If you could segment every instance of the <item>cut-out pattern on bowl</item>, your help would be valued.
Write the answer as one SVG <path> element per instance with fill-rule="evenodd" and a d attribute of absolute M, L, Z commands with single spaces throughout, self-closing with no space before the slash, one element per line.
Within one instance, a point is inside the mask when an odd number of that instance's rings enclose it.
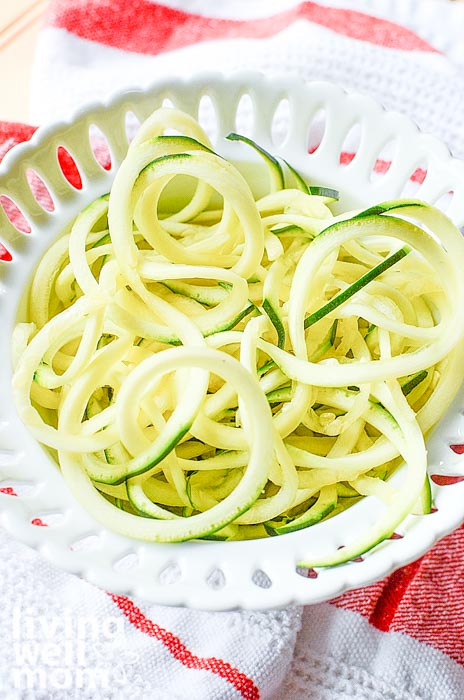
<path fill-rule="evenodd" d="M 15 450 L 7 449 L 0 449 L 0 467 L 11 467 L 17 464 L 22 457 L 22 453 Z"/>
<path fill-rule="evenodd" d="M 279 101 L 273 115 L 271 125 L 271 139 L 274 146 L 279 147 L 286 141 L 290 126 L 290 116 L 291 116 L 289 99 L 284 98 Z"/>
<path fill-rule="evenodd" d="M 37 527 L 47 527 L 48 525 L 47 523 L 42 520 L 42 518 L 36 517 L 31 520 L 31 524 Z"/>
<path fill-rule="evenodd" d="M 464 481 L 464 475 L 453 475 L 435 474 L 431 474 L 431 480 L 439 486 L 447 486 L 456 484 Z"/>
<path fill-rule="evenodd" d="M 20 481 L 12 479 L 6 479 L 4 480 L 0 480 L 0 493 L 6 494 L 20 498 L 24 497 L 30 499 L 36 495 L 40 487 L 39 484 L 29 481 Z"/>
<path fill-rule="evenodd" d="M 0 494 L 17 497 L 18 495 L 12 486 L 4 486 L 0 485 Z"/>
<path fill-rule="evenodd" d="M 17 231 L 23 233 L 30 234 L 32 230 L 31 225 L 17 204 L 7 195 L 0 195 L 0 204 L 7 218 Z"/>
<path fill-rule="evenodd" d="M 272 581 L 270 577 L 261 569 L 257 569 L 253 574 L 251 579 L 255 586 L 263 589 L 267 589 L 272 587 Z"/>
<path fill-rule="evenodd" d="M 321 145 L 326 129 L 326 111 L 321 108 L 315 114 L 308 128 L 307 141 L 307 152 L 311 154 L 315 153 Z"/>
<path fill-rule="evenodd" d="M 450 449 L 456 454 L 460 455 L 464 454 L 464 444 L 460 443 L 458 444 L 454 443 L 449 445 Z"/>
<path fill-rule="evenodd" d="M 296 569 L 296 573 L 303 578 L 316 579 L 318 578 L 318 573 L 315 569 L 311 568 L 307 568 L 299 566 L 297 566 Z"/>
<path fill-rule="evenodd" d="M 96 124 L 91 124 L 89 128 L 89 140 L 94 157 L 97 163 L 105 170 L 110 170 L 112 166 L 112 161 L 110 148 L 108 140 L 103 131 Z"/>
<path fill-rule="evenodd" d="M 357 122 L 351 126 L 343 141 L 340 152 L 340 166 L 348 166 L 356 157 L 360 146 L 362 133 L 362 128 L 361 123 Z"/>
<path fill-rule="evenodd" d="M 163 585 L 171 585 L 177 583 L 182 577 L 182 571 L 180 565 L 175 561 L 169 561 L 166 565 L 160 572 L 158 576 L 159 583 Z"/>
<path fill-rule="evenodd" d="M 75 160 L 69 151 L 64 147 L 60 145 L 57 149 L 57 157 L 60 168 L 70 185 L 77 190 L 81 190 L 83 186 L 81 175 L 79 169 Z"/>
<path fill-rule="evenodd" d="M 382 148 L 375 159 L 370 176 L 370 180 L 373 184 L 383 178 L 389 171 L 396 153 L 397 151 L 397 143 L 396 139 L 390 139 Z"/>
<path fill-rule="evenodd" d="M 5 262 L 10 262 L 13 258 L 11 254 L 7 248 L 0 242 L 0 260 L 4 261 Z"/>
<path fill-rule="evenodd" d="M 447 213 L 452 204 L 453 198 L 455 193 L 451 190 L 447 190 L 434 202 L 434 206 L 444 212 L 442 213 Z"/>
<path fill-rule="evenodd" d="M 125 115 L 125 131 L 128 144 L 132 141 L 141 123 L 140 119 L 137 116 L 132 110 L 128 110 Z"/>
<path fill-rule="evenodd" d="M 60 512 L 40 512 L 32 518 L 31 523 L 32 524 L 39 527 L 58 527 L 62 525 L 66 517 L 64 513 Z"/>
<path fill-rule="evenodd" d="M 127 554 L 125 554 L 122 558 L 118 558 L 113 564 L 114 571 L 130 571 L 136 568 L 139 563 L 139 557 L 135 552 L 131 552 Z"/>
<path fill-rule="evenodd" d="M 206 580 L 207 585 L 214 590 L 222 589 L 226 584 L 226 578 L 224 572 L 219 568 L 214 568 L 207 577 Z"/>
<path fill-rule="evenodd" d="M 85 551 L 89 551 L 93 550 L 97 548 L 100 542 L 100 537 L 95 534 L 89 534 L 86 536 L 78 539 L 70 544 L 70 550 L 74 552 Z"/>
<path fill-rule="evenodd" d="M 26 177 L 33 196 L 39 205 L 47 212 L 52 212 L 56 209 L 51 194 L 44 181 L 36 171 L 29 167 L 26 171 Z"/>
<path fill-rule="evenodd" d="M 173 100 L 169 97 L 164 97 L 161 104 L 161 107 L 166 108 L 172 108 L 176 106 Z"/>
<path fill-rule="evenodd" d="M 32 142 L 18 146 L 6 156 L 0 171 L 0 323 L 0 383 L 3 391 L 0 406 L 0 524 L 27 544 L 41 548 L 56 566 L 81 574 L 108 590 L 108 580 L 114 580 L 115 588 L 159 602 L 218 610 L 236 607 L 269 608 L 291 603 L 315 603 L 380 578 L 423 553 L 435 541 L 458 525 L 464 517 L 464 463 L 458 458 L 464 451 L 460 442 L 464 432 L 464 391 L 459 394 L 447 416 L 429 439 L 430 474 L 439 476 L 445 485 L 433 482 L 434 516 L 411 516 L 398 529 L 401 536 L 364 555 L 363 561 L 315 571 L 295 566 L 307 552 L 333 551 L 356 534 L 377 507 L 364 498 L 340 521 L 338 516 L 305 530 L 258 542 L 190 542 L 168 545 L 134 541 L 105 530 L 75 502 L 55 465 L 15 416 L 11 393 L 10 336 L 22 291 L 44 251 L 76 214 L 97 197 L 109 191 L 116 170 L 124 156 L 130 134 L 128 113 L 144 118 L 168 96 L 172 104 L 199 116 L 219 154 L 232 158 L 238 153 L 255 161 L 252 150 L 221 138 L 232 130 L 240 95 L 250 95 L 254 112 L 254 140 L 278 157 L 285 158 L 308 182 L 340 190 L 339 211 L 376 204 L 380 197 L 391 200 L 407 193 L 405 183 L 416 183 L 419 195 L 434 203 L 447 191 L 454 192 L 447 211 L 458 227 L 464 227 L 464 164 L 452 158 L 438 141 L 422 135 L 406 117 L 386 112 L 372 101 L 329 84 L 274 78 L 249 73 L 226 77 L 210 73 L 187 80 L 160 80 L 148 91 L 133 91 L 114 99 L 108 106 L 91 106 L 70 123 L 38 131 Z M 55 205 L 55 212 L 44 211 L 29 191 L 25 170 L 30 167 L 43 179 Z M 361 123 L 364 134 L 351 168 L 340 162 L 340 150 L 351 125 Z M 389 161 L 382 148 L 396 140 L 399 151 L 379 179 L 370 180 L 374 162 Z M 285 121 L 287 108 L 290 129 L 279 143 L 277 120 Z M 216 570 L 224 574 L 223 586 L 212 587 L 206 579 Z M 47 523 L 47 513 L 64 513 L 62 522 Z M 448 475 L 455 480 L 452 484 L 443 481 Z"/>
<path fill-rule="evenodd" d="M 236 108 L 235 119 L 235 131 L 240 134 L 251 137 L 253 133 L 254 121 L 254 104 L 252 99 L 249 94 L 245 93 L 240 98 Z"/>
<path fill-rule="evenodd" d="M 419 191 L 427 176 L 428 165 L 426 161 L 423 161 L 413 169 L 403 185 L 400 195 L 406 198 L 413 198 L 419 195 Z"/>
<path fill-rule="evenodd" d="M 198 105 L 198 110 L 197 115 L 200 125 L 205 129 L 213 143 L 217 140 L 219 132 L 219 127 L 217 117 L 217 113 L 215 105 L 210 95 L 206 93 L 201 96 Z"/>

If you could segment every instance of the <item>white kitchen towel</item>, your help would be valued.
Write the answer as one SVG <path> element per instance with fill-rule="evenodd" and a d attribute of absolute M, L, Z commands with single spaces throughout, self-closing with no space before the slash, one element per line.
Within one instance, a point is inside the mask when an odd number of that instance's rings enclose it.
<path fill-rule="evenodd" d="M 0 699 L 5 700 L 233 700 L 240 698 L 255 700 L 275 697 L 291 662 L 296 636 L 300 626 L 301 609 L 293 608 L 268 612 L 243 612 L 211 613 L 150 605 L 98 589 L 76 577 L 55 569 L 29 548 L 13 541 L 0 531 L 0 588 L 2 596 L 0 611 Z"/>
<path fill-rule="evenodd" d="M 462 119 L 464 100 L 464 5 L 443 0 L 358 0 L 313 2 L 246 0 L 171 0 L 161 3 L 150 0 L 59 0 L 51 3 L 47 26 L 40 36 L 32 86 L 31 121 L 38 124 L 68 116 L 84 102 L 106 99 L 116 91 L 136 85 L 148 85 L 158 76 L 188 74 L 209 69 L 229 71 L 241 68 L 256 68 L 268 74 L 293 74 L 308 79 L 328 79 L 345 87 L 369 93 L 381 101 L 387 108 L 402 111 L 413 117 L 424 130 L 433 132 L 450 144 L 458 155 L 464 154 L 464 124 Z M 358 9 L 367 9 L 375 14 L 366 14 Z"/>
<path fill-rule="evenodd" d="M 207 613 L 152 605 L 104 592 L 54 568 L 29 549 L 0 533 L 0 698 L 7 700 L 126 700 L 236 700 L 349 700 L 463 700 L 464 688 L 464 529 L 460 529 L 438 544 L 428 555 L 369 588 L 348 593 L 330 604 L 265 612 Z M 309 79 L 330 79 L 348 88 L 371 93 L 387 106 L 408 113 L 422 128 L 444 139 L 455 154 L 464 155 L 464 51 L 461 37 L 464 26 L 464 5 L 443 0 L 340 0 L 308 2 L 293 0 L 164 0 L 54 0 L 39 40 L 33 80 L 31 122 L 39 124 L 65 117 L 86 102 L 103 99 L 125 87 L 150 84 L 157 76 L 187 74 L 211 68 L 229 71 L 244 67 L 260 69 L 269 74 L 294 74 Z M 29 137 L 32 131 L 16 125 L 0 125 L 1 147 Z M 15 498 L 14 490 L 5 487 L 2 496 Z"/>

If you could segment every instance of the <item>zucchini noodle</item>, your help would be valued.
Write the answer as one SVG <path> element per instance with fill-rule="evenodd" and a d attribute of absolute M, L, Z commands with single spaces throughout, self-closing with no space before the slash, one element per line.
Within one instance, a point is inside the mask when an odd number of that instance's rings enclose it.
<path fill-rule="evenodd" d="M 269 193 L 257 200 L 237 167 L 215 153 L 205 133 L 193 118 L 176 109 L 159 109 L 142 126 L 117 173 L 110 193 L 91 203 L 40 261 L 31 284 L 26 316 L 18 322 L 13 335 L 14 395 L 18 414 L 37 439 L 50 450 L 74 494 L 96 519 L 112 530 L 143 541 L 174 542 L 197 538 L 224 540 L 252 539 L 287 534 L 337 515 L 366 495 L 379 500 L 379 519 L 341 549 L 316 557 L 308 554 L 306 566 L 330 566 L 355 558 L 391 535 L 408 514 L 426 514 L 432 509 L 425 437 L 445 412 L 464 378 L 463 350 L 464 242 L 458 229 L 438 210 L 420 200 L 398 200 L 335 216 L 329 207 L 339 193 L 307 183 L 300 174 L 246 137 L 231 133 L 228 138 L 254 150 L 268 171 Z M 404 462 L 401 478 L 390 482 L 390 476 Z"/>

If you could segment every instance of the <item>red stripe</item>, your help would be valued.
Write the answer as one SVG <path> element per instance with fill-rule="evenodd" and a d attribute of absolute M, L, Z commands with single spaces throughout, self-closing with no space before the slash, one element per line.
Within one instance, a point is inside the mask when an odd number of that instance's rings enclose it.
<path fill-rule="evenodd" d="M 369 622 L 379 630 L 387 632 L 390 628 L 397 610 L 406 592 L 409 585 L 419 569 L 419 562 L 415 562 L 393 573 L 387 580 L 381 595 L 378 599 L 374 608 L 369 617 Z"/>
<path fill-rule="evenodd" d="M 9 149 L 22 142 L 30 139 L 38 127 L 35 127 L 24 124 L 9 122 L 0 122 L 0 161 Z"/>
<path fill-rule="evenodd" d="M 439 542 L 432 551 L 419 562 L 420 568 L 417 574 L 411 581 L 398 609 L 390 630 L 405 633 L 442 651 L 460 664 L 464 665 L 464 541 L 464 529 L 462 527 Z"/>
<path fill-rule="evenodd" d="M 213 657 L 200 657 L 193 654 L 177 636 L 148 619 L 134 603 L 127 597 L 108 593 L 108 594 L 133 626 L 141 632 L 162 642 L 175 659 L 188 668 L 200 670 L 207 670 L 223 678 L 237 689 L 245 700 L 259 700 L 260 695 L 259 690 L 251 679 L 223 660 Z"/>
<path fill-rule="evenodd" d="M 386 20 L 352 10 L 319 6 L 316 2 L 303 2 L 288 10 L 269 17 L 247 20 L 236 20 L 208 17 L 165 6 L 146 0 L 110 0 L 75 0 L 71 3 L 67 0 L 55 0 L 50 9 L 47 20 L 50 25 L 64 29 L 85 39 L 132 52 L 155 55 L 201 42 L 220 39 L 241 38 L 263 39 L 277 34 L 296 21 L 304 19 L 330 29 L 337 33 L 351 38 L 394 49 L 436 52 L 434 48 L 410 30 Z"/>
<path fill-rule="evenodd" d="M 382 593 L 386 580 L 375 583 L 367 587 L 358 589 L 353 589 L 338 597 L 332 600 L 331 603 L 338 607 L 351 610 L 369 618 L 373 612 Z"/>
<path fill-rule="evenodd" d="M 188 668 L 200 670 L 207 670 L 219 676 L 234 686 L 240 693 L 245 700 L 259 700 L 260 696 L 259 690 L 250 678 L 228 663 L 215 657 L 199 657 L 192 654 L 177 636 L 148 619 L 128 597 L 107 593 L 116 604 L 131 624 L 140 631 L 162 642 L 172 655 L 181 663 Z M 47 523 L 43 522 L 40 518 L 34 518 L 30 524 L 41 527 L 47 527 Z M 12 489 L 8 489 L 11 495 L 15 495 Z"/>
<path fill-rule="evenodd" d="M 437 543 L 433 549 L 420 560 L 394 573 L 388 578 L 369 587 L 349 592 L 333 601 L 336 606 L 346 608 L 363 615 L 379 630 L 406 634 L 437 649 L 464 666 L 464 525 L 457 530 Z"/>
<path fill-rule="evenodd" d="M 212 657 L 206 658 L 193 655 L 181 641 L 178 637 L 145 617 L 141 611 L 130 599 L 126 597 L 108 593 L 109 595 L 132 625 L 140 631 L 161 641 L 173 656 L 184 665 L 189 668 L 207 670 L 223 678 L 237 689 L 245 700 L 260 700 L 259 690 L 251 679 L 223 660 Z M 43 527 L 49 526 L 41 518 L 34 518 L 30 523 L 36 526 Z M 11 488 L 4 490 L 12 493 L 10 495 L 16 495 Z"/>

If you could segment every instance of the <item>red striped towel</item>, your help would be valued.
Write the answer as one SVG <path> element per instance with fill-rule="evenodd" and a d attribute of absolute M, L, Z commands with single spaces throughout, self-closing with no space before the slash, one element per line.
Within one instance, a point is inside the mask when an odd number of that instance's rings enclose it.
<path fill-rule="evenodd" d="M 105 593 L 69 575 L 55 570 L 39 557 L 0 532 L 0 578 L 2 594 L 0 613 L 0 698 L 90 699 L 219 700 L 235 699 L 344 700 L 349 698 L 405 700 L 463 700 L 464 688 L 464 529 L 460 529 L 440 542 L 428 555 L 372 586 L 346 594 L 328 604 L 266 612 L 208 613 L 161 607 Z M 339 0 L 311 2 L 292 0 L 225 0 L 219 3 L 207 0 L 55 0 L 40 38 L 35 68 L 32 116 L 35 124 L 66 115 L 87 100 L 100 99 L 129 85 L 150 83 L 158 74 L 191 72 L 208 67 L 227 70 L 248 66 L 272 72 L 331 79 L 347 87 L 364 90 L 412 116 L 421 126 L 446 140 L 455 153 L 464 154 L 464 85 L 460 72 L 464 57 L 459 39 L 464 22 L 464 6 L 431 0 Z M 14 144 L 31 136 L 32 126 L 0 124 L 0 156 Z M 36 520 L 38 528 L 49 523 Z"/>

